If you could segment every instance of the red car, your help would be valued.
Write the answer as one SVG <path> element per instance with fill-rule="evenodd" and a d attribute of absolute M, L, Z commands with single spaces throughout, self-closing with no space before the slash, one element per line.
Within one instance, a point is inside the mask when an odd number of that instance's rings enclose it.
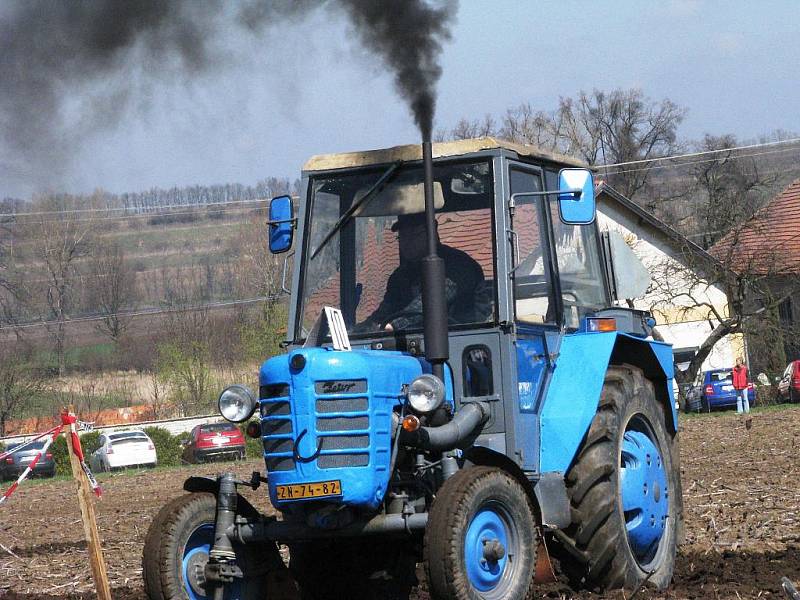
<path fill-rule="evenodd" d="M 800 360 L 794 360 L 786 368 L 781 378 L 778 383 L 778 389 L 781 396 L 791 402 L 796 402 L 800 401 Z"/>
<path fill-rule="evenodd" d="M 217 459 L 238 460 L 243 460 L 246 454 L 244 437 L 238 427 L 231 423 L 211 423 L 195 426 L 191 431 L 189 441 L 185 444 L 182 456 L 184 461 L 191 463 L 199 463 Z"/>

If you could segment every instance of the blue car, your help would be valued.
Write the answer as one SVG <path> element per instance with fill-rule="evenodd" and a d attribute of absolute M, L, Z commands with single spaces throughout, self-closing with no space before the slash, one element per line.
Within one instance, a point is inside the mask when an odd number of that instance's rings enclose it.
<path fill-rule="evenodd" d="M 735 408 L 737 404 L 736 390 L 734 389 L 732 377 L 732 369 L 713 369 L 702 373 L 701 395 L 701 407 L 702 411 L 707 412 L 719 408 Z M 756 401 L 756 393 L 753 383 L 748 383 L 748 396 L 750 407 L 754 406 Z"/>

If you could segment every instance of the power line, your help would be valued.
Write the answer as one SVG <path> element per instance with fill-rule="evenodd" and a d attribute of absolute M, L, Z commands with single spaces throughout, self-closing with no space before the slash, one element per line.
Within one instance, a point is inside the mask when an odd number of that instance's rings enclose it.
<path fill-rule="evenodd" d="M 131 206 L 125 207 L 88 208 L 82 209 L 70 209 L 43 211 L 20 212 L 0 213 L 0 217 L 36 216 L 41 215 L 68 214 L 73 214 L 103 212 L 113 212 L 146 209 L 144 206 Z M 257 199 L 232 201 L 185 204 L 173 204 L 157 206 L 156 209 L 186 208 L 190 209 L 212 206 L 223 206 L 247 204 L 268 202 L 267 198 L 261 198 Z M 152 214 L 157 213 L 154 210 Z"/>
<path fill-rule="evenodd" d="M 633 169 L 615 170 L 608 171 L 607 174 L 621 174 L 645 171 L 653 170 L 670 169 L 699 164 L 714 162 L 719 159 L 712 158 L 694 161 L 689 161 L 680 163 L 638 168 Z M 743 154 L 727 157 L 727 160 L 737 160 L 743 158 L 800 151 L 800 147 L 795 148 L 787 148 L 776 150 L 754 153 Z M 632 161 L 635 162 L 649 162 L 647 161 Z M 650 159 L 653 160 L 660 160 L 658 159 Z"/>
<path fill-rule="evenodd" d="M 283 294 L 270 295 L 231 301 L 224 301 L 164 309 L 145 309 L 137 311 L 129 311 L 110 313 L 103 315 L 96 315 L 66 319 L 62 321 L 56 320 L 32 322 L 14 325 L 6 325 L 0 326 L 0 331 L 23 329 L 53 325 L 81 323 L 101 321 L 112 317 L 125 318 L 171 313 L 193 312 L 208 309 L 212 310 L 267 301 L 278 300 Z"/>
<path fill-rule="evenodd" d="M 80 218 L 72 220 L 71 223 L 108 221 L 119 221 L 131 219 L 144 219 L 191 214 L 191 209 L 198 205 L 183 205 L 189 210 L 173 212 L 154 212 L 102 217 Z M 33 224 L 37 224 L 55 222 L 63 222 L 63 220 L 58 218 L 51 218 L 49 219 L 38 219 L 31 221 L 20 221 L 14 220 L 0 221 L 0 226 Z M 245 210 L 258 211 L 266 210 L 267 206 L 255 206 L 251 207 L 235 207 L 229 208 L 209 209 L 205 214 L 213 214 Z"/>
<path fill-rule="evenodd" d="M 766 142 L 735 147 L 713 150 L 702 151 L 661 157 L 600 165 L 597 167 L 614 167 L 647 163 L 656 161 L 671 160 L 682 158 L 688 158 L 705 155 L 719 153 L 758 148 L 779 145 L 795 143 L 800 143 L 800 138 L 791 138 L 793 139 L 783 140 L 772 142 Z"/>

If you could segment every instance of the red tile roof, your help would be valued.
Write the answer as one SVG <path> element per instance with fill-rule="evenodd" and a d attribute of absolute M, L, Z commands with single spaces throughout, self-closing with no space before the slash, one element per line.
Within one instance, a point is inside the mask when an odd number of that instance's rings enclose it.
<path fill-rule="evenodd" d="M 710 253 L 736 271 L 763 274 L 787 275 L 800 273 L 800 178 L 790 185 L 759 211 L 743 226 L 729 233 L 710 249 Z"/>

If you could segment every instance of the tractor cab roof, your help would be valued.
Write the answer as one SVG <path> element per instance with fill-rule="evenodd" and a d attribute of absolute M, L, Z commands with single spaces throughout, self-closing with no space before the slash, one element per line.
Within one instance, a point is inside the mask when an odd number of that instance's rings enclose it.
<path fill-rule="evenodd" d="M 515 154 L 517 158 L 552 163 L 562 166 L 587 168 L 587 164 L 580 160 L 555 152 L 548 151 L 537 146 L 520 144 L 491 137 L 484 137 L 447 142 L 433 143 L 433 159 L 441 158 L 463 156 L 489 150 L 505 150 Z M 392 163 L 399 160 L 409 162 L 422 160 L 422 144 L 411 144 L 384 149 L 312 156 L 304 165 L 303 171 L 310 172 L 362 167 Z"/>

